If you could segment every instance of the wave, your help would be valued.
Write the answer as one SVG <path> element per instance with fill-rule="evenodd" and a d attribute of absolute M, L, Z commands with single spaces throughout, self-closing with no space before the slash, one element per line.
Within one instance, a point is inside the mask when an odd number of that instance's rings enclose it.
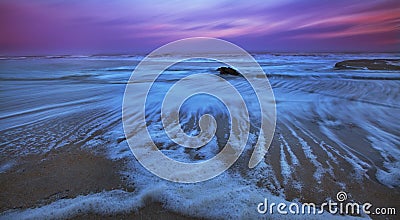
<path fill-rule="evenodd" d="M 87 79 L 91 79 L 99 75 L 87 74 L 81 74 L 77 75 L 69 75 L 57 77 L 39 77 L 25 78 L 7 77 L 0 77 L 0 80 L 3 81 L 57 81 L 72 80 L 81 81 Z"/>
<path fill-rule="evenodd" d="M 14 81 L 18 82 L 29 81 L 58 81 L 62 82 L 65 81 L 85 83 L 105 83 L 116 84 L 127 83 L 128 79 L 127 74 L 119 76 L 103 74 L 77 74 L 75 75 L 68 75 L 56 77 L 28 77 L 24 78 L 20 77 L 8 77 L 0 76 L 0 81 Z M 400 80 L 400 75 L 394 74 L 389 75 L 384 72 L 382 75 L 376 74 L 367 75 L 369 74 L 360 75 L 354 74 L 342 74 L 338 73 L 328 74 L 318 74 L 308 73 L 304 74 L 288 73 L 287 74 L 281 73 L 267 73 L 266 75 L 270 80 L 281 79 L 343 79 L 370 80 Z M 191 74 L 192 73 L 201 73 L 218 75 L 214 69 L 200 69 L 196 70 L 190 69 L 180 68 L 178 69 L 169 69 L 160 77 L 159 81 L 170 82 L 178 81 L 182 76 Z M 130 73 L 131 69 L 119 68 L 106 69 L 106 71 L 117 72 Z M 220 76 L 224 78 L 234 80 L 238 77 L 232 76 Z M 254 75 L 255 78 L 262 77 L 258 75 Z"/>
<path fill-rule="evenodd" d="M 291 73 L 287 74 L 281 73 L 267 73 L 266 76 L 271 79 L 276 78 L 287 79 L 292 78 L 296 78 L 300 79 L 303 78 L 308 79 L 306 78 L 319 79 L 347 79 L 368 80 L 400 80 L 400 74 L 390 74 L 384 73 L 380 75 L 378 74 L 365 74 L 361 75 L 357 74 L 343 74 L 339 73 L 325 74 L 319 74 L 311 73 L 301 74 Z"/>

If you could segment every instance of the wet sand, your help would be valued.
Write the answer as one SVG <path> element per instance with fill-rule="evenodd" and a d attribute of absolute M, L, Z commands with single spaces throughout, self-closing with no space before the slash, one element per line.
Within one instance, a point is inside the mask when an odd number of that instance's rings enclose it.
<path fill-rule="evenodd" d="M 111 215 L 107 216 L 90 213 L 74 217 L 73 219 L 81 220 L 92 219 L 107 219 L 105 220 L 112 219 L 138 219 L 149 220 L 168 219 L 185 220 L 196 219 L 200 219 L 198 218 L 184 216 L 181 214 L 175 212 L 169 211 L 163 207 L 164 206 L 160 203 L 153 203 L 147 205 L 136 212 L 116 214 L 117 215 Z M 203 219 L 205 218 L 200 218 Z"/>
<path fill-rule="evenodd" d="M 86 195 L 99 192 L 117 189 L 121 189 L 130 192 L 134 191 L 133 187 L 126 184 L 119 173 L 120 169 L 123 165 L 124 161 L 112 161 L 100 155 L 96 155 L 87 151 L 70 148 L 62 148 L 64 149 L 53 150 L 44 155 L 30 155 L 20 159 L 20 163 L 10 169 L 6 172 L 0 174 L 0 212 L 15 209 L 23 209 L 39 207 L 56 201 L 62 199 L 74 198 L 80 195 Z M 161 203 L 151 203 L 135 212 L 104 216 L 94 213 L 85 213 L 81 215 L 73 217 L 73 219 L 149 219 L 169 218 L 178 219 L 194 219 L 165 209 Z"/>
<path fill-rule="evenodd" d="M 100 155 L 71 147 L 66 147 L 59 149 L 53 150 L 43 155 L 30 155 L 20 159 L 20 163 L 0 175 L 0 212 L 12 209 L 23 209 L 42 206 L 60 199 L 74 198 L 79 195 L 83 195 L 116 189 L 121 189 L 127 191 L 134 191 L 134 187 L 128 186 L 119 173 L 125 162 L 122 160 L 112 161 Z M 372 202 L 377 207 L 393 206 L 398 207 L 399 204 L 390 204 L 398 200 L 399 193 L 397 189 L 390 189 L 380 184 L 375 179 L 352 180 L 352 167 L 344 161 L 340 161 L 341 166 L 336 167 L 333 163 L 336 180 L 327 175 L 323 175 L 321 183 L 316 182 L 313 176 L 315 168 L 302 153 L 298 140 L 294 138 L 287 129 L 287 123 L 279 120 L 276 133 L 265 161 L 271 165 L 276 173 L 282 173 L 279 152 L 281 141 L 279 135 L 283 136 L 290 146 L 294 146 L 293 151 L 300 161 L 301 167 L 294 167 L 294 172 L 291 179 L 285 184 L 282 175 L 276 175 L 285 193 L 287 201 L 299 198 L 301 202 L 313 202 L 320 204 L 328 197 L 334 198 L 341 189 L 335 182 L 345 180 L 352 200 L 363 202 Z M 93 213 L 88 213 L 75 217 L 82 219 L 101 217 L 102 218 L 127 218 L 156 219 L 161 216 L 177 219 L 186 219 L 191 218 L 166 210 L 161 203 L 151 203 L 133 213 L 122 213 L 110 216 L 103 216 Z M 363 146 L 361 135 L 355 126 L 342 127 L 342 132 L 353 137 L 348 137 L 353 146 Z M 315 122 L 302 121 L 301 124 L 307 125 L 307 130 L 319 136 L 319 130 Z M 276 189 L 265 186 L 261 183 L 271 183 L 272 179 L 267 178 L 260 180 L 259 187 L 267 187 L 272 193 Z M 300 136 L 314 149 L 318 149 L 317 145 L 304 135 Z M 303 184 L 300 190 L 293 186 L 294 181 L 307 179 Z M 319 162 L 323 163 L 323 152 L 316 152 Z M 244 176 L 247 170 L 243 170 Z"/>
<path fill-rule="evenodd" d="M 336 194 L 340 191 L 344 190 L 348 195 L 348 201 L 356 201 L 360 203 L 370 202 L 375 207 L 400 207 L 400 192 L 398 188 L 389 188 L 378 181 L 375 177 L 376 169 L 371 169 L 363 176 L 358 179 L 355 174 L 354 167 L 342 158 L 336 157 L 337 165 L 331 158 L 326 156 L 326 152 L 321 150 L 320 143 L 316 143 L 307 135 L 301 132 L 314 135 L 320 140 L 323 135 L 318 126 L 318 118 L 313 121 L 309 121 L 297 118 L 294 123 L 282 120 L 278 120 L 274 138 L 266 157 L 266 162 L 272 166 L 283 189 L 287 200 L 290 201 L 298 199 L 301 203 L 313 202 L 317 204 L 322 204 L 328 198 L 336 199 Z M 299 160 L 301 166 L 292 166 L 293 172 L 285 185 L 280 162 L 280 145 L 283 143 L 279 136 L 283 137 L 292 150 Z M 310 161 L 303 152 L 301 145 L 298 139 L 293 137 L 287 126 L 293 126 L 299 137 L 306 141 L 310 148 L 317 157 L 316 159 L 325 168 L 332 165 L 334 177 L 326 173 L 323 174 L 320 183 L 315 179 L 314 175 L 316 168 Z M 368 144 L 361 129 L 355 125 L 351 124 L 347 124 L 340 127 L 340 133 L 350 146 L 354 146 L 354 151 L 359 152 Z M 322 145 L 325 146 L 329 145 L 336 146 L 326 139 L 321 139 L 325 141 Z M 371 162 L 378 163 L 377 161 L 373 161 L 377 155 L 370 153 Z M 295 186 L 297 181 L 301 181 L 301 187 L 297 188 Z M 345 190 L 337 183 L 346 183 Z M 300 124 L 306 127 L 295 127 L 295 124 Z M 277 189 L 266 187 L 273 192 Z M 285 157 L 289 157 L 285 148 Z M 273 182 L 268 179 L 263 182 Z M 379 216 L 370 216 L 374 218 Z"/>
<path fill-rule="evenodd" d="M 8 209 L 22 208 L 26 208 L 48 204 L 56 200 L 66 198 L 73 198 L 79 195 L 99 192 L 103 190 L 108 190 L 125 188 L 117 172 L 121 163 L 108 160 L 101 156 L 94 155 L 88 152 L 80 150 L 67 150 L 64 148 L 59 150 L 54 150 L 44 155 L 32 155 L 21 158 L 20 163 L 6 172 L 0 174 L 0 211 L 4 211 Z"/>
<path fill-rule="evenodd" d="M 119 173 L 124 168 L 126 161 L 122 160 L 112 161 L 101 155 L 71 146 L 52 150 L 44 155 L 30 155 L 20 158 L 20 162 L 7 171 L 0 174 L 0 212 L 15 209 L 22 209 L 38 207 L 49 204 L 60 199 L 74 198 L 80 195 L 86 195 L 116 189 L 120 189 L 131 192 L 135 190 L 133 186 L 127 184 Z M 384 186 L 375 179 L 368 179 L 364 178 L 360 180 L 353 179 L 351 165 L 340 159 L 340 166 L 331 162 L 336 179 L 325 173 L 319 183 L 314 178 L 315 167 L 303 153 L 298 139 L 293 137 L 287 126 L 292 124 L 278 119 L 277 129 L 271 146 L 266 156 L 266 162 L 271 165 L 280 184 L 274 187 L 267 186 L 274 182 L 267 176 L 259 181 L 258 187 L 264 187 L 274 193 L 282 189 L 288 202 L 299 198 L 299 202 L 313 202 L 317 204 L 323 203 L 326 198 L 335 198 L 337 192 L 343 190 L 338 186 L 337 181 L 346 182 L 346 190 L 349 195 L 349 200 L 361 202 L 372 202 L 375 207 L 399 207 L 398 200 L 400 194 L 397 188 L 391 189 Z M 81 219 L 94 219 L 98 218 L 107 219 L 159 219 L 160 217 L 178 219 L 194 219 L 178 213 L 165 209 L 162 204 L 153 202 L 144 206 L 135 212 L 125 213 L 117 213 L 113 215 L 105 216 L 94 213 L 85 213 L 72 218 Z M 301 166 L 293 166 L 293 172 L 289 180 L 285 183 L 280 164 L 280 146 L 283 140 L 279 138 L 283 136 L 285 140 L 292 148 L 293 152 L 298 158 Z M 352 125 L 340 129 L 345 133 L 349 141 L 353 142 L 352 146 L 361 146 L 365 144 L 359 129 Z M 327 159 L 323 151 L 318 151 L 319 146 L 299 131 L 299 127 L 294 130 L 305 140 L 315 152 L 318 161 L 325 166 L 324 160 Z M 304 120 L 299 123 L 308 127 L 303 130 L 319 136 L 321 135 L 316 121 L 308 121 Z M 296 181 L 301 181 L 301 188 L 295 188 Z M 247 166 L 241 172 L 246 179 Z M 369 174 L 374 177 L 374 172 Z"/>

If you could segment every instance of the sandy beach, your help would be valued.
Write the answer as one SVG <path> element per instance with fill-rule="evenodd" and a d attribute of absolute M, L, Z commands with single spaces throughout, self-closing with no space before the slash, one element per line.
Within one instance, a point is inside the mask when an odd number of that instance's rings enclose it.
<path fill-rule="evenodd" d="M 254 54 L 269 78 L 277 104 L 277 124 L 272 144 L 263 161 L 252 170 L 247 165 L 252 152 L 259 119 L 255 98 L 241 77 L 230 76 L 225 79 L 234 85 L 248 102 L 251 115 L 250 119 L 254 121 L 248 144 L 237 162 L 228 170 L 215 178 L 196 184 L 181 184 L 164 180 L 147 171 L 134 157 L 127 143 L 122 125 L 121 116 L 122 99 L 126 83 L 133 69 L 143 57 L 96 57 L 78 58 L 64 57 L 55 59 L 41 58 L 7 59 L 1 60 L 4 71 L 1 76 L 3 89 L 0 130 L 1 145 L 0 168 L 0 219 L 31 218 L 116 219 L 147 219 L 170 218 L 179 219 L 282 218 L 280 215 L 267 216 L 257 213 L 257 205 L 266 197 L 272 202 L 321 203 L 335 199 L 339 191 L 347 192 L 347 202 L 370 203 L 375 207 L 400 207 L 399 168 L 399 126 L 397 122 L 399 114 L 399 72 L 368 70 L 336 70 L 333 65 L 340 60 L 369 57 L 373 55 L 335 54 L 291 55 Z M 159 86 L 153 88 L 150 95 L 147 114 L 149 131 L 160 150 L 169 157 L 183 161 L 200 162 L 214 156 L 221 140 L 212 139 L 209 144 L 197 150 L 185 150 L 171 141 L 160 127 L 159 109 L 163 93 L 177 80 L 193 73 L 219 74 L 215 70 L 219 63 L 205 62 L 196 60 L 173 66 L 158 80 Z M 181 109 L 186 112 L 183 122 L 189 131 L 196 131 L 197 127 L 192 123 L 206 112 L 221 118 L 227 118 L 226 113 L 215 100 L 202 97 L 202 102 L 192 100 Z M 396 216 L 370 216 L 374 219 L 395 219 Z M 340 218 L 341 215 L 327 215 L 323 218 Z M 224 89 L 216 82 L 215 89 Z M 375 57 L 393 56 L 389 53 Z"/>
<path fill-rule="evenodd" d="M 124 182 L 123 177 L 119 173 L 120 168 L 124 166 L 124 161 L 112 161 L 100 155 L 95 155 L 89 152 L 83 150 L 75 149 L 71 146 L 68 150 L 64 149 L 51 151 L 44 155 L 34 155 L 21 158 L 20 163 L 4 173 L 0 173 L 0 202 L 1 212 L 8 210 L 33 208 L 47 205 L 57 200 L 64 199 L 74 198 L 80 195 L 86 195 L 110 190 L 119 189 L 129 192 L 134 192 L 134 188 L 131 184 Z M 196 219 L 165 209 L 161 203 L 150 203 L 136 211 L 125 213 L 105 215 L 94 213 L 83 213 L 70 217 L 74 219 L 133 219 L 157 219 L 161 216 L 166 218 L 181 219 Z"/>
<path fill-rule="evenodd" d="M 89 152 L 68 147 L 63 149 L 50 151 L 44 155 L 33 155 L 20 158 L 20 163 L 1 175 L 0 190 L 1 212 L 10 209 L 23 209 L 32 207 L 45 205 L 60 199 L 73 198 L 79 195 L 100 192 L 104 190 L 121 189 L 126 187 L 123 183 L 118 172 L 118 167 L 122 166 L 121 162 L 116 161 L 112 161 L 101 156 L 95 155 Z M 131 191 L 134 189 L 126 189 Z"/>

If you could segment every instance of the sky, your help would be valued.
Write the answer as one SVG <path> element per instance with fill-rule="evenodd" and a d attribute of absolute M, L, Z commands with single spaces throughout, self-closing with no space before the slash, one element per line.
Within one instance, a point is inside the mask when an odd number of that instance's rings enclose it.
<path fill-rule="evenodd" d="M 63 1 L 57 0 L 1 0 L 0 5 L 0 54 L 6 55 L 21 54 L 81 54 L 116 53 L 147 53 L 166 43 L 188 37 L 215 37 L 230 41 L 249 51 L 261 52 L 400 52 L 400 1 L 396 0 L 311 0 L 303 1 L 271 0 L 221 1 L 217 0 L 171 1 L 160 0 L 150 1 L 119 0 L 115 1 L 95 0 L 82 1 L 78 0 Z"/>

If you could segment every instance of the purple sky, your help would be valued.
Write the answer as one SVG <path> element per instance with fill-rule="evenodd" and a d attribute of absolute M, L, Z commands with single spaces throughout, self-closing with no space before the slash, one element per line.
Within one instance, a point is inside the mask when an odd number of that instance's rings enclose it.
<path fill-rule="evenodd" d="M 396 0 L 387 1 L 345 0 L 328 1 L 324 0 L 292 1 L 278 0 L 242 1 L 244 2 L 211 0 L 201 1 L 134 1 L 130 0 L 120 1 L 85 1 L 73 0 L 69 1 L 21 0 L 1 0 L 0 5 L 0 54 L 71 54 L 148 52 L 166 43 L 183 38 L 204 36 L 221 38 L 237 44 L 245 49 L 253 51 L 300 52 L 323 52 L 400 51 L 400 1 Z"/>

